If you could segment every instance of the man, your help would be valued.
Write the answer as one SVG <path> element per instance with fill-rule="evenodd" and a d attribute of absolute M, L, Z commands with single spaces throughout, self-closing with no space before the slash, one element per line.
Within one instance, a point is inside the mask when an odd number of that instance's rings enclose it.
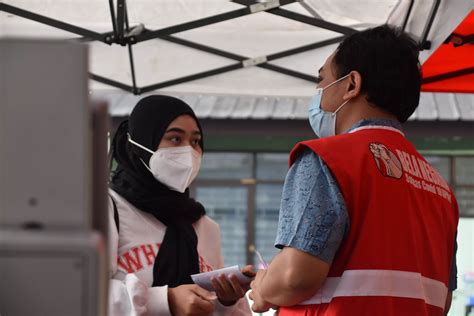
<path fill-rule="evenodd" d="M 421 79 L 417 43 L 400 31 L 385 25 L 354 34 L 344 40 L 319 71 L 318 90 L 309 107 L 310 124 L 319 138 L 298 144 L 290 155 L 290 169 L 286 178 L 282 198 L 276 247 L 283 249 L 275 257 L 267 270 L 260 270 L 252 285 L 253 310 L 259 313 L 279 305 L 279 315 L 316 315 L 321 316 L 358 315 L 444 315 L 449 309 L 452 291 L 456 288 L 455 241 L 458 218 L 458 207 L 452 191 L 436 170 L 432 168 L 405 137 L 400 124 L 406 121 L 415 110 L 419 102 Z"/>

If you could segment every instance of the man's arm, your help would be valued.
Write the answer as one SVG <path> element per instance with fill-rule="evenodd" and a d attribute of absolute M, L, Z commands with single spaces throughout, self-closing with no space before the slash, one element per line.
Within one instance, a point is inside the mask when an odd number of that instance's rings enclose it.
<path fill-rule="evenodd" d="M 289 247 L 285 247 L 280 253 L 276 255 L 264 276 L 260 281 L 259 288 L 259 294 L 264 301 L 276 306 L 290 306 L 301 302 L 313 296 L 320 288 L 327 276 L 330 265 L 314 256 L 297 249 Z"/>
<path fill-rule="evenodd" d="M 336 182 L 329 169 L 319 157 L 310 150 L 306 150 L 297 159 L 287 174 L 284 185 L 280 210 L 277 236 L 275 246 L 283 250 L 273 260 L 268 270 L 260 270 L 252 284 L 252 291 L 249 297 L 255 301 L 251 309 L 258 312 L 262 312 L 273 306 L 287 306 L 297 304 L 314 295 L 326 278 L 331 263 L 349 226 L 349 220 L 344 200 Z"/>

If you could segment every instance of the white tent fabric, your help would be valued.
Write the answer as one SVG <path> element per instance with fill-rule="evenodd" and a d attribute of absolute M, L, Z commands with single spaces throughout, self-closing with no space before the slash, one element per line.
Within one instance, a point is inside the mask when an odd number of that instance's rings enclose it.
<path fill-rule="evenodd" d="M 263 56 L 335 37 L 340 34 L 263 12 L 175 34 L 179 37 L 248 57 Z M 177 93 L 203 93 L 219 95 L 226 94 L 260 96 L 285 96 L 304 97 L 313 94 L 314 83 L 257 67 L 250 67 L 165 88 L 165 91 Z M 155 39 L 133 45 L 138 86 L 144 86 L 232 64 L 232 60 L 161 40 Z M 307 15 L 316 14 L 326 21 L 359 29 L 388 22 L 395 25 L 401 25 L 411 0 L 366 0 L 362 1 L 340 0 L 307 0 L 303 3 L 293 3 L 282 8 Z M 147 29 L 154 30 L 242 8 L 239 4 L 224 0 L 127 0 L 131 26 L 143 23 Z M 4 3 L 99 32 L 112 31 L 108 0 L 9 0 Z M 110 46 L 99 42 L 91 42 L 90 70 L 95 74 L 131 85 L 131 74 L 127 48 L 116 44 Z M 425 60 L 429 55 L 454 29 L 473 6 L 473 0 L 442 0 L 428 38 L 432 43 L 431 49 L 422 52 L 421 59 Z M 0 11 L 0 36 L 19 36 L 73 38 L 75 35 Z M 313 75 L 337 45 L 333 45 L 272 61 L 276 65 Z M 417 38 L 422 34 L 434 0 L 415 1 L 407 29 Z M 91 81 L 91 90 L 111 89 L 110 87 Z"/>

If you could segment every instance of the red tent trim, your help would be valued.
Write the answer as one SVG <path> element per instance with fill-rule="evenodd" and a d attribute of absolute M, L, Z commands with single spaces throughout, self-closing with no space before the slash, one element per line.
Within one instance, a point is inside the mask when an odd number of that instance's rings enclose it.
<path fill-rule="evenodd" d="M 423 65 L 422 69 L 423 75 L 423 80 L 422 91 L 437 92 L 451 92 L 474 93 L 474 47 L 473 43 L 474 33 L 474 10 L 469 13 L 444 44 L 441 45 Z"/>

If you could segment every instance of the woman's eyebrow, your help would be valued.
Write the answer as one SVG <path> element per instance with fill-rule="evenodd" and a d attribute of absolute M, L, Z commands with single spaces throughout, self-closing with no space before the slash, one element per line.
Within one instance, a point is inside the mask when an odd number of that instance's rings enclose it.
<path fill-rule="evenodd" d="M 176 132 L 181 133 L 185 133 L 185 131 L 183 129 L 179 128 L 172 128 L 168 129 L 165 133 Z"/>
<path fill-rule="evenodd" d="M 178 133 L 184 134 L 186 133 L 185 130 L 184 130 L 180 128 L 174 127 L 176 128 L 171 128 L 166 131 L 165 134 L 173 132 L 177 132 Z M 196 130 L 192 132 L 192 135 L 197 135 L 201 136 L 201 132 L 198 130 Z"/>

